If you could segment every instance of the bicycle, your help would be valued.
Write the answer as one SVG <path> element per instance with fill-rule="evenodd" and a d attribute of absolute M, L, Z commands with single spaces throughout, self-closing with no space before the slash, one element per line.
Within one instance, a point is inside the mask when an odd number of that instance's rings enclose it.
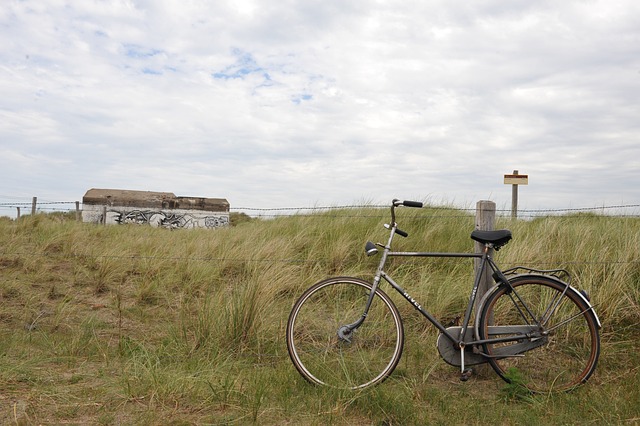
<path fill-rule="evenodd" d="M 319 281 L 304 292 L 294 304 L 287 323 L 286 338 L 288 353 L 297 371 L 308 381 L 315 384 L 357 390 L 383 382 L 393 372 L 401 357 L 404 344 L 404 330 L 402 318 L 393 301 L 380 287 L 382 281 L 386 282 L 440 331 L 436 346 L 444 362 L 460 368 L 461 380 L 467 380 L 473 371 L 469 366 L 488 363 L 502 379 L 510 383 L 513 367 L 521 374 L 520 382 L 533 392 L 568 391 L 587 381 L 596 368 L 600 350 L 599 330 L 601 323 L 586 293 L 571 286 L 569 273 L 564 270 L 539 270 L 519 266 L 501 272 L 490 254 L 500 249 L 512 239 L 510 230 L 472 231 L 471 238 L 483 245 L 482 253 L 392 252 L 392 242 L 396 235 L 407 237 L 407 233 L 398 228 L 395 209 L 401 206 L 421 208 L 422 202 L 393 200 L 391 205 L 391 222 L 384 226 L 390 231 L 387 245 L 367 241 L 365 249 L 368 256 L 382 252 L 378 267 L 372 282 L 353 277 L 335 277 Z M 433 257 L 476 258 L 480 262 L 461 326 L 445 327 L 384 271 L 388 258 L 395 257 Z M 471 326 L 471 317 L 481 279 L 486 268 L 490 268 L 496 285 L 481 298 Z"/>

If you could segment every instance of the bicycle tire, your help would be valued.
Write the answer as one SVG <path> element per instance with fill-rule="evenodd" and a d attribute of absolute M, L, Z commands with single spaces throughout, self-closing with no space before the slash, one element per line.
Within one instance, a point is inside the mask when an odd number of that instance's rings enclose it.
<path fill-rule="evenodd" d="M 483 344 L 484 351 L 489 357 L 489 363 L 500 377 L 509 383 L 516 381 L 536 394 L 559 391 L 568 391 L 585 382 L 595 370 L 600 352 L 599 323 L 588 302 L 579 295 L 575 289 L 560 281 L 543 276 L 526 275 L 512 278 L 509 282 L 512 286 L 502 285 L 488 295 L 482 306 L 478 332 L 480 339 L 492 339 L 518 334 L 523 338 L 514 342 Z M 526 337 L 527 332 L 532 336 Z"/>
<path fill-rule="evenodd" d="M 288 353 L 294 365 L 300 374 L 311 383 L 338 388 L 357 390 L 380 383 L 390 375 L 400 360 L 404 343 L 404 331 L 401 317 L 392 300 L 381 290 L 377 288 L 369 311 L 366 318 L 360 327 L 353 331 L 349 342 L 338 337 L 338 329 L 342 326 L 353 323 L 361 317 L 372 288 L 371 284 L 358 278 L 346 277 L 337 277 L 320 281 L 308 289 L 294 304 L 287 323 L 286 337 Z"/>

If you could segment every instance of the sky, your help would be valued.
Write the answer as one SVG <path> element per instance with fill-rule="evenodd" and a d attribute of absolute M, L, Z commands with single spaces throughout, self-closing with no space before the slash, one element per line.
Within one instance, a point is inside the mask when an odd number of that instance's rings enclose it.
<path fill-rule="evenodd" d="M 233 208 L 263 208 L 387 204 L 393 197 L 469 207 L 481 200 L 493 200 L 499 208 L 510 208 L 512 191 L 502 178 L 516 170 L 529 176 L 528 185 L 518 187 L 519 209 L 583 208 L 640 204 L 640 3 L 636 0 L 468 0 L 0 0 L 0 204 L 29 200 L 80 201 L 90 187 L 170 192 L 180 196 L 226 198 Z"/>

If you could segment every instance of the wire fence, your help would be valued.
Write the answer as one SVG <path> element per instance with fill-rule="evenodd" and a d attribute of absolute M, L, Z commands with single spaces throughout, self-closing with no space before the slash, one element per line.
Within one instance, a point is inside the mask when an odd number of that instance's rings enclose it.
<path fill-rule="evenodd" d="M 329 262 L 333 259 L 316 257 L 307 259 L 293 258 L 237 258 L 210 256 L 197 256 L 130 255 L 76 254 L 25 251 L 8 249 L 0 250 L 0 256 L 6 257 L 29 258 L 43 258 L 63 260 L 85 259 L 89 258 L 95 260 L 111 260 L 156 261 L 164 263 L 173 262 L 231 263 L 252 264 L 295 264 L 302 265 Z M 515 260 L 501 266 L 505 268 L 516 266 L 533 266 L 544 268 L 548 266 L 552 268 L 573 266 L 596 265 L 640 265 L 640 259 L 620 260 L 571 259 L 550 263 L 537 261 L 533 262 Z"/>
<path fill-rule="evenodd" d="M 300 215 L 326 215 L 327 212 L 339 210 L 343 211 L 369 209 L 373 210 L 387 208 L 387 205 L 363 204 L 361 205 L 347 205 L 303 207 L 231 207 L 230 213 L 241 213 L 254 218 L 273 218 Z M 640 217 L 640 204 L 622 204 L 618 205 L 604 205 L 595 207 L 539 209 L 518 209 L 518 218 L 527 219 L 550 216 L 566 216 L 592 213 L 590 214 L 618 217 L 627 217 L 636 218 Z M 30 201 L 7 201 L 6 198 L 19 198 L 0 195 L 0 216 L 14 217 L 32 213 L 33 211 L 43 213 L 64 213 L 82 210 L 82 203 L 78 201 L 50 201 L 46 200 Z M 428 217 L 434 217 L 434 211 L 442 211 L 442 217 L 450 217 L 467 216 L 475 212 L 475 208 L 448 206 L 436 206 L 426 205 L 430 212 Z M 511 217 L 511 209 L 496 209 L 496 214 L 500 217 Z M 363 217 L 361 213 L 357 217 Z"/>
<path fill-rule="evenodd" d="M 255 207 L 230 207 L 230 213 L 241 213 L 254 218 L 263 218 L 267 219 L 300 215 L 311 216 L 316 215 L 326 217 L 327 213 L 335 211 L 337 217 L 361 217 L 388 218 L 387 205 L 362 204 L 357 205 L 322 206 L 306 207 L 279 207 L 275 208 Z M 640 218 L 640 204 L 629 204 L 581 208 L 574 208 L 518 210 L 518 219 L 528 219 L 553 216 L 572 218 L 580 218 L 582 214 L 592 214 L 598 216 L 633 218 Z M 9 197 L 0 195 L 0 216 L 8 216 L 3 212 L 19 209 L 24 209 L 24 214 L 28 214 L 34 211 L 42 213 L 65 213 L 82 211 L 82 203 L 75 201 L 57 201 L 39 200 L 35 205 L 35 198 L 30 201 L 4 201 Z M 260 259 L 233 258 L 201 256 L 178 257 L 156 256 L 136 256 L 100 255 L 95 258 L 139 259 L 148 259 L 162 261 L 232 262 L 253 263 L 296 263 L 301 264 L 322 261 L 322 259 L 307 260 L 303 259 L 276 258 Z M 474 219 L 475 208 L 463 208 L 451 206 L 426 206 L 429 213 L 413 215 L 413 219 L 441 217 L 445 218 L 460 217 Z M 60 254 L 23 252 L 19 250 L 0 250 L 0 255 L 24 257 L 54 257 Z M 579 265 L 604 263 L 598 261 L 576 259 L 562 262 L 567 265 Z M 496 216 L 506 218 L 511 216 L 511 210 L 505 209 L 496 209 Z M 608 261 L 604 262 L 610 264 L 640 264 L 640 260 L 626 260 L 617 262 Z M 80 255 L 66 254 L 66 258 L 86 257 L 85 253 Z M 371 209 L 371 214 L 362 214 L 362 210 Z M 353 216 L 349 215 L 349 211 L 354 211 Z"/>
<path fill-rule="evenodd" d="M 589 213 L 617 217 L 640 217 L 640 204 L 631 204 L 627 205 L 619 205 L 579 208 L 535 209 L 524 209 L 518 210 L 518 218 L 533 218 L 549 216 L 562 216 Z M 367 209 L 387 209 L 389 205 L 345 205 L 341 206 L 301 207 L 269 208 L 258 208 L 244 207 L 232 208 L 231 211 L 244 212 L 254 212 L 249 216 L 258 217 L 269 217 L 288 216 L 302 214 L 324 214 L 329 211 L 334 210 Z M 475 208 L 470 208 L 451 206 L 434 206 L 428 205 L 424 207 L 430 210 L 429 217 L 438 216 L 432 212 L 442 211 L 441 217 L 472 217 L 476 210 Z M 501 217 L 511 217 L 512 211 L 508 209 L 496 209 L 496 214 Z M 372 215 L 372 217 L 387 217 L 386 213 L 382 215 Z M 363 217 L 360 213 L 357 217 Z"/>

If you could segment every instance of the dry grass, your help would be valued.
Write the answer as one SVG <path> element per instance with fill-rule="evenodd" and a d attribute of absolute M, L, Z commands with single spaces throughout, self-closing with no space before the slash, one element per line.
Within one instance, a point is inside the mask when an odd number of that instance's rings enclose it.
<path fill-rule="evenodd" d="M 589 384 L 570 394 L 516 401 L 501 398 L 504 383 L 487 371 L 464 384 L 458 381 L 456 370 L 441 362 L 435 348 L 436 333 L 404 302 L 395 298 L 405 320 L 407 340 L 402 362 L 389 380 L 375 389 L 357 394 L 310 387 L 298 376 L 287 358 L 283 331 L 291 305 L 307 286 L 326 276 L 340 274 L 371 278 L 377 261 L 365 257 L 363 248 L 365 240 L 384 241 L 387 232 L 379 226 L 387 219 L 387 210 L 364 209 L 336 211 L 321 215 L 247 221 L 233 228 L 213 231 L 169 231 L 135 226 L 103 227 L 78 223 L 49 215 L 26 216 L 17 222 L 0 219 L 0 424 L 426 424 L 511 424 L 632 423 L 640 418 L 639 362 L 640 286 L 640 220 L 582 215 L 498 223 L 513 230 L 514 240 L 496 255 L 499 264 L 566 268 L 572 273 L 575 285 L 590 292 L 603 322 L 603 351 L 598 369 Z M 439 318 L 454 317 L 465 306 L 472 270 L 470 261 L 393 259 L 391 271 L 394 277 Z M 451 209 L 404 209 L 398 220 L 411 237 L 396 241 L 401 250 L 469 251 L 474 218 Z"/>

